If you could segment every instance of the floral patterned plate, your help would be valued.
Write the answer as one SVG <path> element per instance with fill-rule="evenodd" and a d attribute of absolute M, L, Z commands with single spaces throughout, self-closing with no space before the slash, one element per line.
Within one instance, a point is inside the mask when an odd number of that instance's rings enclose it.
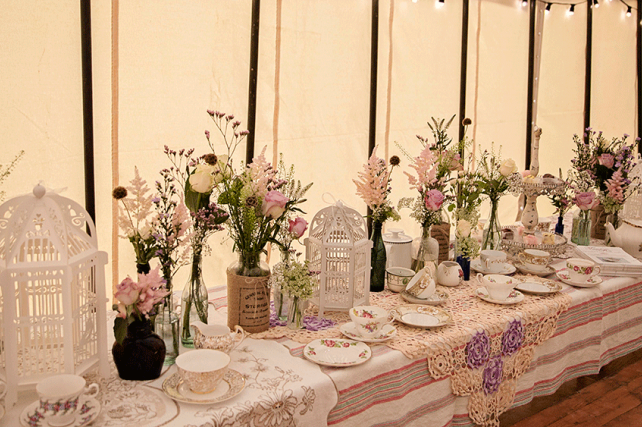
<path fill-rule="evenodd" d="M 167 396 L 177 401 L 196 404 L 212 404 L 222 402 L 230 399 L 238 395 L 245 387 L 245 380 L 240 373 L 232 369 L 228 369 L 223 379 L 219 384 L 214 391 L 204 394 L 199 394 L 192 392 L 186 384 L 181 379 L 179 373 L 175 373 L 164 381 L 162 385 L 162 389 Z"/>
<path fill-rule="evenodd" d="M 413 304 L 417 304 L 436 305 L 446 302 L 449 297 L 447 293 L 440 289 L 436 289 L 434 294 L 427 298 L 419 298 L 412 295 L 406 291 L 402 291 L 400 294 L 403 299 L 408 302 Z"/>
<path fill-rule="evenodd" d="M 320 365 L 336 367 L 343 367 L 357 365 L 366 362 L 372 355 L 370 348 L 365 343 L 344 339 L 316 339 L 306 345 L 303 351 L 304 357 L 311 361 Z"/>
<path fill-rule="evenodd" d="M 361 336 L 358 332 L 354 322 L 348 322 L 340 326 L 340 331 L 349 338 L 353 339 L 357 341 L 376 343 L 377 342 L 383 342 L 391 339 L 395 337 L 397 333 L 397 329 L 393 326 L 388 324 L 384 326 L 381 330 L 379 334 L 372 338 L 366 338 Z"/>
<path fill-rule="evenodd" d="M 562 290 L 562 287 L 560 283 L 552 280 L 535 280 L 531 278 L 525 278 L 524 282 L 519 283 L 516 287 L 520 291 L 536 295 L 547 295 L 556 293 Z"/>
<path fill-rule="evenodd" d="M 546 269 L 542 270 L 536 270 L 528 268 L 527 266 L 519 262 L 515 262 L 515 267 L 520 270 L 521 273 L 527 274 L 534 275 L 542 277 L 550 275 L 555 273 L 555 269 L 553 267 L 547 266 Z"/>
<path fill-rule="evenodd" d="M 94 398 L 81 397 L 79 404 L 80 407 L 76 414 L 76 420 L 64 427 L 83 427 L 93 422 L 99 415 L 101 408 L 100 403 Z M 23 427 L 49 427 L 50 425 L 47 421 L 51 414 L 41 409 L 39 399 L 25 408 L 20 416 L 20 421 Z"/>
<path fill-rule="evenodd" d="M 487 287 L 480 287 L 475 290 L 475 295 L 481 299 L 487 302 L 504 305 L 510 305 L 515 304 L 520 302 L 524 300 L 524 295 L 520 292 L 513 289 L 506 300 L 496 300 L 490 297 L 486 288 Z"/>
<path fill-rule="evenodd" d="M 403 306 L 398 306 L 391 310 L 391 313 L 397 321 L 413 327 L 427 328 L 438 327 L 452 324 L 453 322 L 451 315 L 446 311 L 440 308 L 432 306 L 416 305 L 405 305 Z"/>
<path fill-rule="evenodd" d="M 602 278 L 596 275 L 591 277 L 587 281 L 583 282 L 578 282 L 571 279 L 566 267 L 556 272 L 557 277 L 563 282 L 570 285 L 577 287 L 590 288 L 598 285 L 603 282 Z"/>

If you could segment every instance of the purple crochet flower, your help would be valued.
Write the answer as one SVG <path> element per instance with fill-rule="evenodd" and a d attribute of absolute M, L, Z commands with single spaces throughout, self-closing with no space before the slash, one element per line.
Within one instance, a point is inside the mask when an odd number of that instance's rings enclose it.
<path fill-rule="evenodd" d="M 509 356 L 516 352 L 521 346 L 523 342 L 524 334 L 522 322 L 519 320 L 515 320 L 510 322 L 507 329 L 504 333 L 502 337 L 502 354 L 505 356 Z"/>
<path fill-rule="evenodd" d="M 478 368 L 485 364 L 489 358 L 490 346 L 489 338 L 485 332 L 479 332 L 474 335 L 466 346 L 467 360 L 467 364 L 469 368 L 474 369 Z"/>
<path fill-rule="evenodd" d="M 312 331 L 317 331 L 327 329 L 335 326 L 336 323 L 332 320 L 314 316 L 304 316 L 303 323 L 306 329 Z"/>
<path fill-rule="evenodd" d="M 495 393 L 501 384 L 502 376 L 503 362 L 500 356 L 497 356 L 489 360 L 488 364 L 483 373 L 483 389 L 485 394 L 489 395 Z"/>

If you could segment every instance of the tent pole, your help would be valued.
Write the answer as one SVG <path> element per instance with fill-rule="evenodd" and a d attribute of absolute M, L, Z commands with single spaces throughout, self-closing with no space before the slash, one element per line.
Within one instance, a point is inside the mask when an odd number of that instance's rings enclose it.
<path fill-rule="evenodd" d="M 584 134 L 584 130 L 590 127 L 591 117 L 590 118 L 591 108 L 591 83 L 592 61 L 592 15 L 593 9 L 591 6 L 593 1 L 589 0 L 587 2 L 587 19 L 586 42 L 586 51 L 585 74 L 585 86 L 584 109 L 584 128 L 582 131 Z"/>
<path fill-rule="evenodd" d="M 530 169 L 531 159 L 531 152 L 533 128 L 534 106 L 534 94 L 535 58 L 536 13 L 537 0 L 531 0 L 529 3 L 530 14 L 529 18 L 529 37 L 528 72 L 527 105 L 526 130 L 525 165 L 525 170 Z"/>
<path fill-rule="evenodd" d="M 465 129 L 463 122 L 464 118 L 466 118 L 466 95 L 467 73 L 468 36 L 469 22 L 469 0 L 463 0 L 462 21 L 461 52 L 460 75 L 460 92 L 459 115 L 459 141 L 463 140 Z M 464 153 L 460 153 L 463 157 Z"/>
<path fill-rule="evenodd" d="M 84 151 L 84 170 L 85 192 L 85 208 L 94 222 L 96 221 L 95 214 L 94 159 L 94 142 L 93 119 L 92 64 L 91 21 L 91 0 L 80 0 L 81 39 L 82 83 L 83 109 L 83 129 Z"/>
<path fill-rule="evenodd" d="M 246 164 L 250 164 L 254 156 L 255 133 L 256 127 L 256 113 L 258 62 L 259 44 L 260 3 L 260 0 L 252 0 L 251 31 L 250 62 L 249 78 L 248 121 L 248 128 L 249 134 L 246 140 Z"/>
<path fill-rule="evenodd" d="M 642 138 L 642 2 L 638 2 L 637 13 L 637 28 L 636 32 L 637 40 L 637 117 L 637 137 Z M 638 153 L 642 153 L 642 139 L 638 142 Z"/>
<path fill-rule="evenodd" d="M 377 94 L 377 78 L 378 56 L 378 38 L 379 4 L 379 0 L 372 0 L 371 35 L 371 63 L 370 86 L 369 132 L 368 156 L 370 156 L 375 148 L 376 138 L 376 116 Z M 372 220 L 371 216 L 372 212 L 369 207 L 367 211 L 368 217 L 367 221 L 368 227 L 368 232 L 370 235 L 372 228 Z"/>

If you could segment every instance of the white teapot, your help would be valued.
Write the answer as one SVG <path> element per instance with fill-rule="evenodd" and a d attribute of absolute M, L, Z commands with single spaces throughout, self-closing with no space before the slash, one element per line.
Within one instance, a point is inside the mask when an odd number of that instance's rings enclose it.
<path fill-rule="evenodd" d="M 638 258 L 642 258 L 642 220 L 630 219 L 621 219 L 621 225 L 616 231 L 611 223 L 606 223 L 607 232 L 613 244 L 621 248 L 634 257 Z"/>

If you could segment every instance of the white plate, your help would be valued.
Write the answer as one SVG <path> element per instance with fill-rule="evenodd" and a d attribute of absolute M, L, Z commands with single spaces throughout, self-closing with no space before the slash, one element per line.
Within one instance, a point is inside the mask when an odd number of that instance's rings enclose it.
<path fill-rule="evenodd" d="M 407 325 L 415 327 L 426 328 L 439 327 L 452 324 L 453 322 L 451 315 L 446 311 L 440 308 L 432 306 L 416 305 L 405 305 L 403 306 L 399 306 L 390 311 L 396 320 Z"/>
<path fill-rule="evenodd" d="M 591 278 L 584 282 L 578 282 L 571 279 L 566 267 L 556 272 L 557 277 L 563 282 L 570 285 L 578 287 L 588 288 L 596 286 L 603 282 L 602 278 L 597 275 L 592 276 Z"/>
<path fill-rule="evenodd" d="M 540 280 L 540 281 L 529 279 L 525 279 L 525 281 L 517 285 L 515 288 L 521 291 L 537 295 L 547 295 L 556 293 L 562 290 L 561 284 L 552 280 Z"/>
<path fill-rule="evenodd" d="M 516 267 L 510 264 L 506 263 L 505 264 L 502 270 L 495 272 L 486 270 L 482 265 L 480 259 L 476 259 L 471 262 L 471 268 L 478 272 L 479 272 L 485 275 L 488 274 L 496 274 L 507 275 L 512 274 L 516 272 Z"/>
<path fill-rule="evenodd" d="M 101 408 L 100 403 L 94 398 L 81 396 L 78 404 L 79 408 L 76 414 L 76 420 L 64 427 L 83 427 L 93 422 L 99 415 Z M 27 406 L 20 415 L 20 421 L 23 426 L 28 427 L 49 427 L 47 420 L 51 415 L 48 415 L 48 411 L 41 411 L 39 400 Z"/>
<path fill-rule="evenodd" d="M 372 338 L 363 337 L 358 333 L 354 322 L 348 322 L 340 326 L 340 331 L 349 338 L 353 339 L 357 341 L 367 342 L 374 343 L 379 342 L 383 342 L 391 339 L 395 337 L 397 333 L 397 331 L 395 327 L 389 324 L 384 326 L 381 330 L 379 334 Z"/>
<path fill-rule="evenodd" d="M 418 304 L 437 305 L 443 303 L 447 301 L 449 297 L 447 293 L 439 289 L 436 289 L 434 294 L 429 297 L 425 299 L 415 297 L 406 291 L 401 292 L 399 295 L 406 301 L 414 304 Z"/>
<path fill-rule="evenodd" d="M 212 404 L 222 402 L 231 399 L 240 393 L 245 387 L 245 380 L 240 373 L 232 369 L 228 369 L 223 378 L 215 390 L 209 393 L 201 394 L 195 393 L 190 390 L 186 383 L 181 380 L 179 373 L 175 373 L 164 381 L 162 385 L 162 389 L 167 396 L 177 401 L 195 404 Z"/>
<path fill-rule="evenodd" d="M 304 357 L 311 361 L 320 365 L 336 367 L 343 367 L 357 365 L 366 362 L 372 355 L 370 348 L 365 343 L 344 339 L 316 339 L 305 346 L 303 351 Z"/>
<path fill-rule="evenodd" d="M 483 300 L 487 302 L 504 305 L 510 305 L 515 304 L 520 302 L 524 300 L 524 295 L 520 292 L 516 290 L 512 290 L 509 296 L 506 300 L 496 300 L 491 298 L 488 293 L 486 287 L 480 287 L 475 290 L 475 295 Z"/>
<path fill-rule="evenodd" d="M 522 273 L 534 275 L 542 277 L 550 275 L 555 273 L 555 269 L 551 266 L 547 266 L 546 269 L 542 270 L 536 270 L 528 268 L 527 266 L 519 262 L 515 262 L 515 267 L 521 271 Z"/>

